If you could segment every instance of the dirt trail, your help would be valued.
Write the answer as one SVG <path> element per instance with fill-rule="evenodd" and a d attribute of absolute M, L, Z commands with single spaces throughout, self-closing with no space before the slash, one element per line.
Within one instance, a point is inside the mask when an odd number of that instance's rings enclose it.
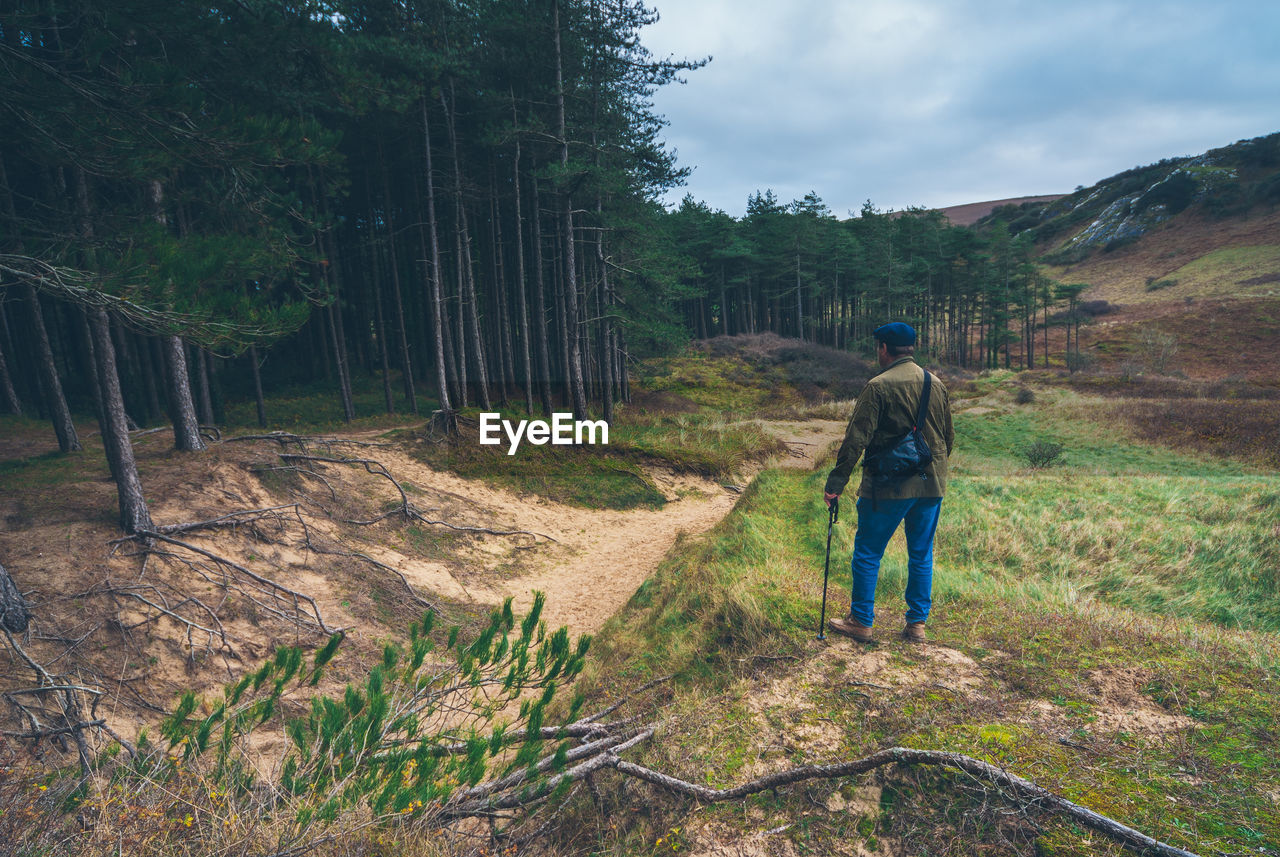
<path fill-rule="evenodd" d="M 493 528 L 527 530 L 555 540 L 487 537 L 474 543 L 462 564 L 422 558 L 382 547 L 376 558 L 393 566 L 417 586 L 453 598 L 496 604 L 511 595 L 518 610 L 528 608 L 537 590 L 546 594 L 545 616 L 550 626 L 567 625 L 574 634 L 594 633 L 621 608 L 682 535 L 693 536 L 709 530 L 733 508 L 741 487 L 657 469 L 648 473 L 669 501 L 660 509 L 614 510 L 581 509 L 509 491 L 435 470 L 403 453 L 378 454 L 396 476 L 430 491 L 445 508 L 446 518 L 478 522 Z M 844 424 L 835 421 L 765 422 L 766 427 L 787 443 L 789 452 L 769 464 L 802 468 L 812 467 L 815 457 L 843 435 Z"/>
<path fill-rule="evenodd" d="M 546 560 L 541 568 L 503 587 L 501 592 L 515 596 L 517 605 L 528 605 L 536 590 L 547 593 L 547 616 L 552 625 L 566 624 L 576 633 L 593 633 L 621 608 L 644 580 L 650 576 L 681 535 L 696 535 L 710 529 L 732 510 L 739 492 L 705 479 L 657 473 L 651 474 L 670 502 L 658 510 L 606 511 L 560 509 L 564 549 Z M 789 455 L 781 456 L 770 464 L 801 468 L 812 468 L 815 457 L 843 433 L 843 424 L 826 421 L 774 422 L 765 425 L 788 444 Z"/>

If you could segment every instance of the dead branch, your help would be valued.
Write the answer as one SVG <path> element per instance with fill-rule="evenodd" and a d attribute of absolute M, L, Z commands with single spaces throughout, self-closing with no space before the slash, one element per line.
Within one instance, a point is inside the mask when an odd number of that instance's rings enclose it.
<path fill-rule="evenodd" d="M 1059 812 L 1079 823 L 1139 852 L 1180 857 L 1198 857 L 1194 853 L 1169 845 L 1048 791 L 1023 778 L 983 761 L 957 753 L 893 747 L 856 760 L 828 765 L 807 765 L 776 772 L 729 789 L 715 789 L 685 781 L 617 758 L 619 748 L 606 754 L 602 766 L 609 766 L 628 776 L 643 780 L 666 790 L 694 798 L 707 804 L 740 799 L 749 795 L 812 779 L 829 779 L 857 775 L 891 764 L 915 764 L 945 767 L 957 769 L 1009 791 L 1012 798 L 1047 811 Z"/>
<path fill-rule="evenodd" d="M 284 517 L 280 511 L 290 509 L 298 514 L 300 504 L 294 503 L 251 510 L 242 510 L 205 521 L 160 526 L 156 528 L 157 532 L 172 535 L 207 529 L 229 528 L 233 530 L 242 526 L 249 526 L 263 520 L 275 521 L 279 530 L 284 528 Z M 255 537 L 259 533 L 254 529 Z"/>
<path fill-rule="evenodd" d="M 86 718 L 83 713 L 85 695 L 96 698 L 92 710 L 96 712 L 96 699 L 104 695 L 103 690 L 83 686 L 54 675 L 28 655 L 6 627 L 0 626 L 0 630 L 12 651 L 36 674 L 37 687 L 13 689 L 3 692 L 3 697 L 20 720 L 28 724 L 27 735 L 18 735 L 37 741 L 47 737 L 61 749 L 66 750 L 65 738 L 70 737 L 75 745 L 81 769 L 81 778 L 77 786 L 86 782 L 92 774 L 94 755 L 84 733 L 104 727 L 95 713 Z M 19 697 L 32 697 L 29 703 Z"/>
<path fill-rule="evenodd" d="M 325 623 L 318 606 L 311 596 L 284 586 L 270 579 L 266 578 L 231 560 L 187 542 L 182 541 L 155 530 L 138 531 L 134 538 L 151 539 L 174 545 L 205 557 L 220 566 L 230 568 L 259 584 L 276 595 L 278 599 L 292 603 L 295 619 L 303 619 L 305 615 L 298 611 L 299 602 L 304 602 L 310 606 L 315 623 L 322 632 L 332 635 L 341 629 L 332 629 Z M 287 619 L 291 618 L 268 606 L 267 609 Z"/>
<path fill-rule="evenodd" d="M 951 752 L 892 747 L 855 760 L 826 765 L 806 765 L 775 772 L 731 788 L 717 789 L 689 782 L 621 759 L 620 753 L 654 737 L 657 725 L 611 733 L 570 750 L 561 760 L 572 766 L 531 789 L 530 779 L 553 768 L 555 755 L 547 755 L 533 766 L 459 792 L 442 810 L 439 818 L 448 821 L 464 818 L 491 817 L 502 810 L 529 808 L 541 802 L 559 786 L 568 782 L 589 781 L 596 772 L 609 767 L 628 777 L 642 780 L 662 789 L 707 803 L 727 802 L 801 782 L 854 776 L 890 765 L 925 765 L 955 769 L 996 786 L 1007 799 L 1016 803 L 1017 813 L 1032 809 L 1063 814 L 1082 825 L 1140 853 L 1176 857 L 1198 857 L 1194 853 L 1160 841 L 1040 787 L 1030 781 L 979 759 Z"/>
<path fill-rule="evenodd" d="M 419 509 L 411 503 L 407 493 L 399 482 L 382 463 L 374 459 L 362 458 L 340 458 L 292 453 L 281 453 L 280 457 L 286 464 L 304 462 L 324 464 L 361 466 L 367 473 L 389 480 L 401 498 L 398 507 L 368 520 L 342 520 L 343 523 L 361 526 L 373 525 L 394 515 L 401 515 L 407 520 L 413 520 L 427 525 L 440 526 L 459 532 L 480 533 L 499 536 L 525 535 L 557 542 L 555 538 L 543 533 L 525 530 L 502 530 L 478 526 L 456 524 L 440 519 L 429 518 Z"/>
<path fill-rule="evenodd" d="M 654 679 L 619 699 L 609 706 L 595 714 L 582 718 L 569 726 L 574 727 L 596 723 L 614 712 L 628 701 L 660 684 L 670 681 L 675 674 L 668 674 Z"/>

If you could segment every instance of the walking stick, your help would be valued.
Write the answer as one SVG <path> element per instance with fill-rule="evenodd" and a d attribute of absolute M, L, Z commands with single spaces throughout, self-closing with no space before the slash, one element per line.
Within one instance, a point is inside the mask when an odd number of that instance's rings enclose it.
<path fill-rule="evenodd" d="M 838 518 L 838 498 L 829 503 L 829 521 L 824 569 L 823 591 L 821 612 L 817 640 L 825 640 L 825 610 L 829 572 L 830 553 L 833 528 Z"/>

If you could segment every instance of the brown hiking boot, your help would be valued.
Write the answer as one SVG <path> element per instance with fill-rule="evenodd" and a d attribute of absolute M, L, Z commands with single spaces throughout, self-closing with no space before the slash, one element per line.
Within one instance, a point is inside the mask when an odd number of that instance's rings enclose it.
<path fill-rule="evenodd" d="M 829 629 L 837 633 L 851 638 L 860 642 L 868 643 L 873 641 L 872 629 L 859 623 L 851 617 L 847 616 L 843 618 L 831 618 L 827 624 Z"/>
<path fill-rule="evenodd" d="M 927 638 L 924 622 L 917 622 L 913 623 L 907 623 L 904 627 L 901 635 L 905 640 L 915 643 L 922 643 L 927 642 Z"/>

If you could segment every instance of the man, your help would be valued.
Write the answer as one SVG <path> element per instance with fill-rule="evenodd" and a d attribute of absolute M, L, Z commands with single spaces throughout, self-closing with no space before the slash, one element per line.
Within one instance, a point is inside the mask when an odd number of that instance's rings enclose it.
<path fill-rule="evenodd" d="M 852 560 L 852 596 L 849 616 L 828 621 L 829 629 L 864 643 L 873 641 L 874 597 L 881 560 L 890 538 L 900 524 L 904 524 L 909 557 L 904 638 L 912 642 L 926 641 L 925 627 L 931 604 L 933 543 L 947 476 L 947 458 L 952 450 L 954 438 L 948 394 L 941 381 L 932 376 L 927 416 L 919 428 L 934 458 L 922 474 L 887 483 L 874 483 L 865 461 L 857 504 L 858 521 Z M 914 427 L 923 392 L 925 372 L 913 359 L 916 331 L 906 323 L 894 322 L 874 330 L 878 360 L 883 371 L 870 380 L 859 395 L 833 470 L 826 481 L 823 500 L 830 506 L 845 488 L 855 463 L 869 450 L 874 453 L 891 447 Z"/>

